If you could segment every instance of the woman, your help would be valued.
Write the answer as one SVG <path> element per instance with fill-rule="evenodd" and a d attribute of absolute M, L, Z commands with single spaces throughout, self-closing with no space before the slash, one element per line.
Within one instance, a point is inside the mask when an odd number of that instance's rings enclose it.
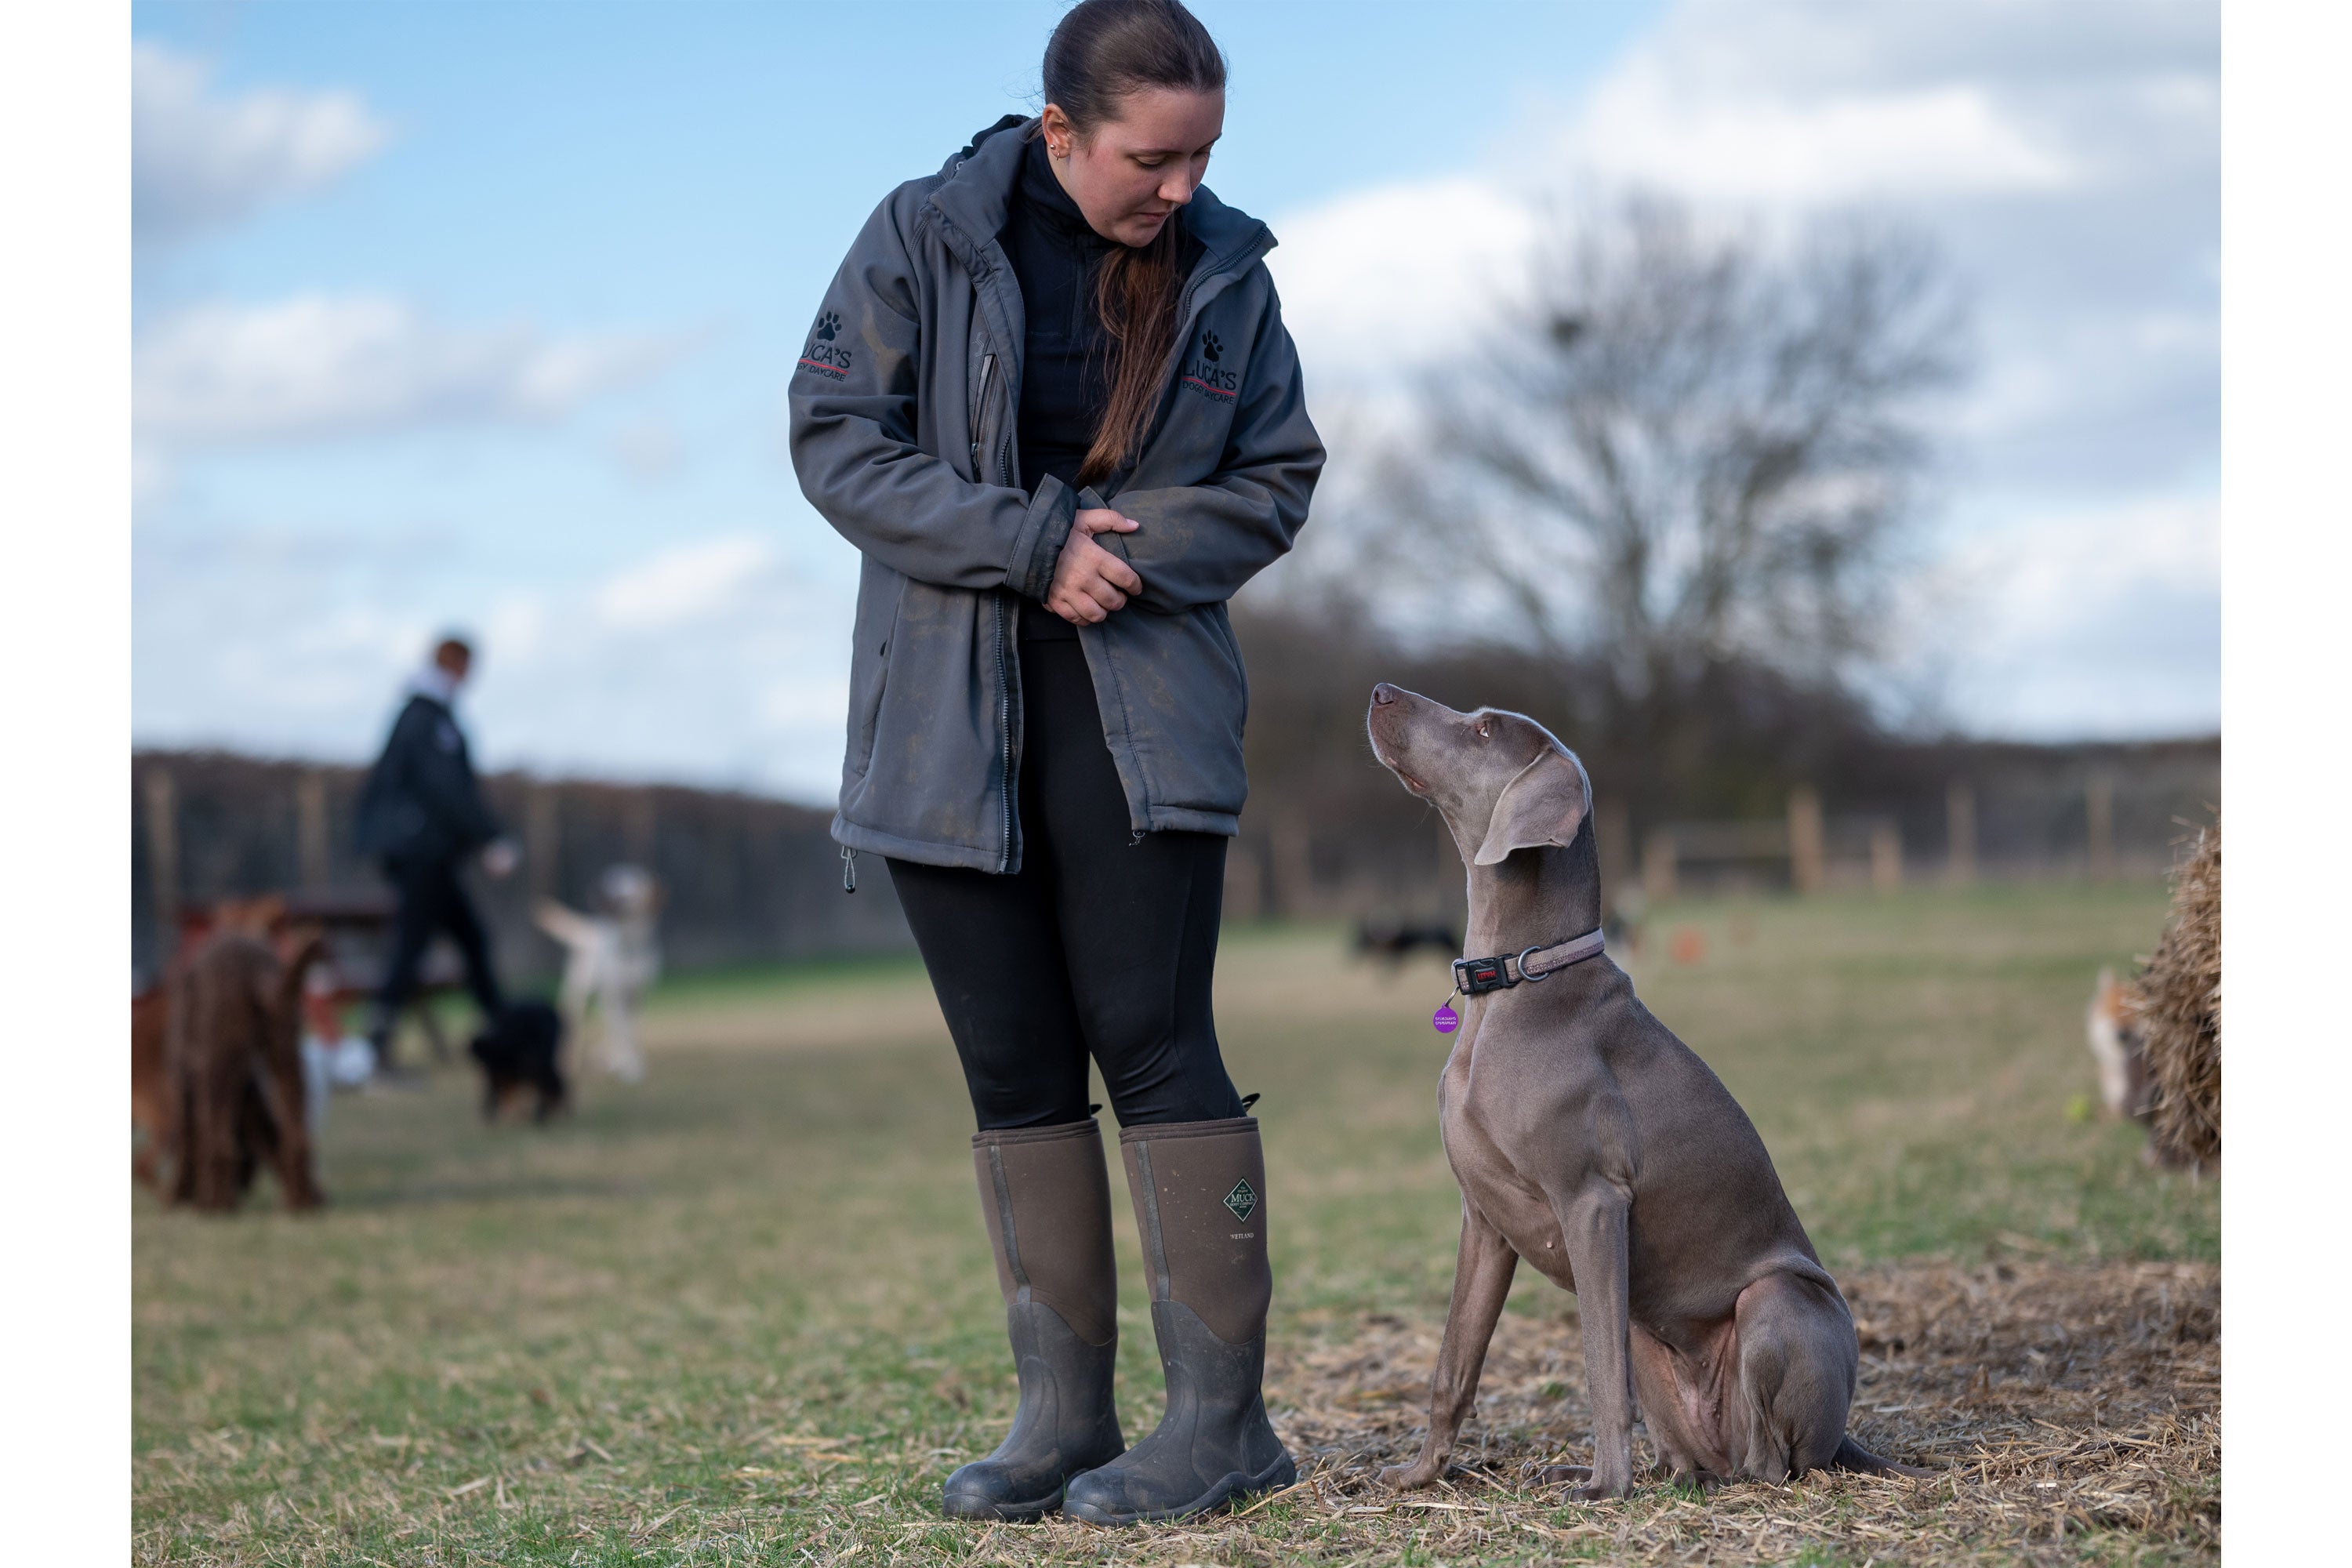
<path fill-rule="evenodd" d="M 1056 1509 L 1101 1524 L 1189 1516 L 1295 1478 L 1260 1396 L 1267 1301 L 1266 1189 L 1257 1129 L 1222 1064 L 1210 1005 L 1225 853 L 1246 790 L 1241 745 L 1247 689 L 1224 602 L 1293 542 L 1323 458 L 1264 258 L 1272 235 L 1198 184 L 1223 125 L 1224 62 L 1203 26 L 1176 0 L 1083 0 L 1048 42 L 1042 116 L 1004 118 L 929 177 L 900 185 L 870 217 L 832 284 L 792 380 L 792 454 L 809 500 L 863 552 L 838 839 L 852 887 L 860 851 L 885 857 L 958 1048 L 976 1113 L 975 1165 L 1018 1369 L 1021 1404 L 1003 1444 L 947 1481 L 950 1516 L 1025 1521 Z M 1091 1055 L 1118 1118 L 1167 1384 L 1167 1415 L 1153 1434 L 1125 1450 L 1112 1400 L 1116 1303 L 1106 1165 L 1087 1085 Z"/>

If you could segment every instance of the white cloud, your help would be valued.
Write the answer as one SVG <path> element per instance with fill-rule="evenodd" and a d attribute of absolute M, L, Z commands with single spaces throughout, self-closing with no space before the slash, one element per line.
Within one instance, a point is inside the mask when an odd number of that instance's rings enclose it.
<path fill-rule="evenodd" d="M 1305 361 L 1350 396 L 1386 396 L 1407 370 L 1463 348 L 1496 300 L 1520 289 L 1546 210 L 1570 192 L 1640 185 L 1662 188 L 1718 211 L 1775 215 L 1864 203 L 1898 211 L 1943 239 L 1979 301 L 1984 376 L 1968 417 L 1974 436 L 2048 437 L 2076 406 L 2097 437 L 2071 447 L 2087 468 L 2177 461 L 2183 407 L 2214 442 L 2218 403 L 2218 49 L 2210 5 L 1994 0 L 1932 6 L 1888 5 L 1871 0 L 1686 0 L 1576 104 L 1542 106 L 1467 171 L 1355 192 L 1276 221 L 1283 244 L 1271 259 Z M 2139 410 L 2170 411 L 2164 439 L 2135 443 L 2128 418 Z"/>
<path fill-rule="evenodd" d="M 1877 197 L 2060 192 L 2082 181 L 2087 171 L 2043 129 L 2019 122 L 1980 84 L 1953 83 L 1790 98 L 1762 89 L 1695 104 L 1668 57 L 1644 57 L 1601 89 L 1570 135 L 1570 153 L 1618 178 L 1654 184 L 1704 199 L 1814 205 Z"/>
<path fill-rule="evenodd" d="M 1955 508 L 2018 563 L 2049 562 L 2004 584 L 2011 618 L 1965 662 L 1996 646 L 2037 647 L 2034 681 L 1958 674 L 1970 721 L 2000 727 L 2004 702 L 2039 729 L 2108 722 L 2100 681 L 2139 691 L 2141 716 L 2209 712 L 2218 690 L 2218 640 L 2189 625 L 2219 604 L 2214 556 L 2163 543 L 2209 504 L 2219 425 L 2219 52 L 2217 7 L 2196 0 L 1960 0 L 1924 6 L 1870 0 L 1683 0 L 1575 103 L 1534 106 L 1511 135 L 1453 174 L 1366 189 L 1276 219 L 1274 269 L 1320 417 L 1353 435 L 1334 444 L 1326 502 L 1349 494 L 1349 468 L 1391 440 L 1426 370 L 1473 351 L 1487 313 L 1518 289 L 1558 198 L 1638 184 L 1668 190 L 1713 215 L 1768 219 L 1861 205 L 1895 213 L 1941 239 L 1977 306 L 1976 381 L 1949 418 Z M 2153 637 L 2205 670 L 2192 679 L 2169 654 L 2166 683 L 2141 682 L 2104 650 Z M 2092 590 L 2104 572 L 2143 565 L 2153 574 Z M 2000 530 L 1995 516 L 2033 519 L 2019 534 Z"/>
<path fill-rule="evenodd" d="M 672 360 L 683 346 L 677 338 L 639 333 L 552 339 L 528 326 L 458 327 L 436 321 L 408 302 L 383 295 L 308 295 L 262 306 L 210 302 L 183 310 L 148 326 L 132 351 L 134 421 L 142 435 L 176 444 L 247 444 L 378 432 L 437 423 L 486 420 L 536 421 L 557 417 L 595 393 L 645 378 Z"/>
<path fill-rule="evenodd" d="M 1393 375 L 1402 364 L 1424 363 L 1464 342 L 1490 322 L 1496 306 L 1520 288 L 1527 256 L 1538 233 L 1537 215 L 1528 200 L 1480 176 L 1459 176 L 1362 191 L 1284 219 L 1276 227 L 1281 242 L 1267 262 L 1281 291 L 1284 319 L 1313 375 L 1337 374 L 1355 383 L 1376 383 Z"/>
<path fill-rule="evenodd" d="M 148 507 L 165 500 L 173 491 L 173 476 L 169 459 L 151 444 L 134 442 L 131 451 L 131 497 L 134 507 Z"/>
<path fill-rule="evenodd" d="M 606 438 L 605 451 L 623 473 L 635 479 L 647 482 L 669 477 L 679 469 L 685 460 L 685 446 L 675 425 L 662 418 L 646 418 L 623 425 Z"/>
<path fill-rule="evenodd" d="M 1969 530 L 1945 560 L 1944 575 L 1960 586 L 1952 624 L 1969 655 L 1952 668 L 1947 700 L 1964 725 L 1979 731 L 2029 737 L 2133 736 L 2220 729 L 2219 512 L 2210 493 L 2139 497 L 2073 510 L 2020 509 L 2015 515 Z"/>
<path fill-rule="evenodd" d="M 579 587 L 543 586 L 517 594 L 485 617 L 484 677 L 477 701 L 481 745 L 493 763 L 600 775 L 668 778 L 766 789 L 813 801 L 829 801 L 838 784 L 856 581 L 846 552 L 829 551 L 812 560 L 784 547 L 771 530 L 722 532 L 666 547 Z"/>
<path fill-rule="evenodd" d="M 132 61 L 132 185 L 134 234 L 142 240 L 171 241 L 236 222 L 268 204 L 318 189 L 379 151 L 389 130 L 355 94 L 344 91 L 298 92 L 268 89 L 227 99 L 213 92 L 208 65 L 151 42 L 134 43 Z"/>
<path fill-rule="evenodd" d="M 479 654 L 465 710 L 485 765 L 610 777 L 657 778 L 769 790 L 813 801 L 830 800 L 838 781 L 855 591 L 853 557 L 838 549 L 801 556 L 761 530 L 728 531 L 676 542 L 597 575 L 568 579 L 561 558 L 484 597 L 485 574 L 463 538 L 247 531 L 176 532 L 142 525 L 133 533 L 133 732 L 140 743 L 225 744 L 254 752 L 363 761 L 380 742 L 401 684 L 437 632 L 453 623 L 472 627 Z"/>
<path fill-rule="evenodd" d="M 725 536 L 665 551 L 607 578 L 593 590 L 590 599 L 598 616 L 611 627 L 634 630 L 660 630 L 723 613 L 753 590 L 782 558 L 781 547 L 769 537 L 748 533 Z"/>

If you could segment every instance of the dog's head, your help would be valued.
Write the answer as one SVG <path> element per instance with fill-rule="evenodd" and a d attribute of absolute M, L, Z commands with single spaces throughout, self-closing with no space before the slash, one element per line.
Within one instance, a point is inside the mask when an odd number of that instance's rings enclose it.
<path fill-rule="evenodd" d="M 1374 754 L 1412 793 L 1430 801 L 1443 815 L 1466 862 L 1475 866 L 1497 866 L 1517 850 L 1571 845 L 1591 808 L 1591 784 L 1580 760 L 1538 723 L 1520 714 L 1485 708 L 1467 714 L 1384 682 L 1374 688 L 1366 722 Z"/>
<path fill-rule="evenodd" d="M 471 1043 L 471 1053 L 487 1067 L 526 1062 L 543 1057 L 551 1058 L 560 1046 L 562 1026 L 560 1014 L 550 1005 L 539 999 L 525 999 L 508 1004 Z"/>
<path fill-rule="evenodd" d="M 649 871 L 635 864 L 618 863 L 607 868 L 601 879 L 600 889 L 604 902 L 613 913 L 625 919 L 647 919 L 658 911 L 663 900 L 659 882 Z"/>

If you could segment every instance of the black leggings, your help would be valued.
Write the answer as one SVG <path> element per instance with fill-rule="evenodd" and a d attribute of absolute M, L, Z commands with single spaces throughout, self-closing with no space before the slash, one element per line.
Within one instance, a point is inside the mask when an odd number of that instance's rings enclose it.
<path fill-rule="evenodd" d="M 1104 736 L 1082 645 L 1072 639 L 1020 644 L 1024 723 L 1019 805 L 1024 845 L 1022 869 L 1013 876 L 887 860 L 895 888 L 914 932 L 961 1059 L 982 1130 L 1070 1123 L 1088 1117 L 1087 1058 L 1097 1062 L 1121 1126 L 1218 1120 L 1244 1114 L 1219 1053 L 1210 995 L 1222 901 L 1226 838 L 1195 831 L 1131 835 L 1126 801 Z"/>
<path fill-rule="evenodd" d="M 421 960 L 434 935 L 446 932 L 456 944 L 464 962 L 466 984 L 487 1019 L 495 1017 L 502 1008 L 502 997 L 491 964 L 487 934 L 458 878 L 455 859 L 416 860 L 393 859 L 383 866 L 396 891 L 397 902 L 393 949 L 377 1000 L 378 1049 L 386 1047 L 400 1011 L 415 991 Z"/>

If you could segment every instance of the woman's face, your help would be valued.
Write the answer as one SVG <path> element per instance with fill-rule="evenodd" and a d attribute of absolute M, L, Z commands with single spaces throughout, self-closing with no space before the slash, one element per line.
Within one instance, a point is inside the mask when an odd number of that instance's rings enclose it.
<path fill-rule="evenodd" d="M 1146 86 L 1121 98 L 1118 117 L 1097 126 L 1090 137 L 1078 137 L 1059 106 L 1049 103 L 1043 111 L 1043 127 L 1053 165 L 1063 185 L 1097 234 L 1134 247 L 1154 240 L 1172 213 L 1188 203 L 1205 173 L 1212 148 L 1222 133 L 1224 96 L 1222 89 L 1205 92 Z"/>

